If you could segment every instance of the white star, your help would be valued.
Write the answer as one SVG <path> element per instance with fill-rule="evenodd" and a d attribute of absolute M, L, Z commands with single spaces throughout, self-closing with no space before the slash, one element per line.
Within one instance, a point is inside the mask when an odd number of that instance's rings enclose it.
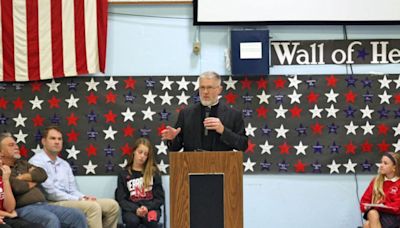
<path fill-rule="evenodd" d="M 194 86 L 194 91 L 198 90 L 199 86 L 199 76 L 196 81 L 192 82 L 192 83 Z"/>
<path fill-rule="evenodd" d="M 326 166 L 329 168 L 330 168 L 330 174 L 335 173 L 333 172 L 338 173 L 339 173 L 339 166 L 340 168 L 341 164 L 336 164 L 335 160 L 332 160 L 332 164 Z"/>
<path fill-rule="evenodd" d="M 41 105 L 43 102 L 43 100 L 39 100 L 37 96 L 36 95 L 34 100 L 29 100 L 29 101 L 32 105 L 32 109 L 33 111 L 36 107 L 37 108 L 41 110 Z"/>
<path fill-rule="evenodd" d="M 167 151 L 168 147 L 165 145 L 164 141 L 160 141 L 162 142 L 158 145 L 156 145 L 157 151 L 158 149 L 157 155 L 159 154 L 163 154 L 167 155 Z"/>
<path fill-rule="evenodd" d="M 394 136 L 400 135 L 400 123 L 398 123 L 397 127 L 393 127 L 391 128 L 395 131 Z"/>
<path fill-rule="evenodd" d="M 331 108 L 327 108 L 325 109 L 327 112 L 327 118 L 331 116 L 335 118 L 336 118 L 336 114 L 339 110 L 340 109 L 335 109 L 334 105 L 332 103 L 330 107 Z"/>
<path fill-rule="evenodd" d="M 146 99 L 145 104 L 149 103 L 150 102 L 154 104 L 155 104 L 155 103 L 154 99 L 158 96 L 157 95 L 153 95 L 151 89 L 150 91 L 149 89 L 148 94 L 143 94 L 143 95 Z"/>
<path fill-rule="evenodd" d="M 289 87 L 294 87 L 297 91 L 298 87 L 298 85 L 302 83 L 302 81 L 297 79 L 297 75 L 295 75 L 291 77 L 290 75 L 288 78 L 289 82 L 290 82 L 288 87 L 291 88 Z"/>
<path fill-rule="evenodd" d="M 390 104 L 390 101 L 389 101 L 392 96 L 393 95 L 388 95 L 386 91 L 385 89 L 383 94 L 378 94 L 378 95 L 381 99 L 380 105 L 381 104 L 385 103 Z"/>
<path fill-rule="evenodd" d="M 92 90 L 97 91 L 97 86 L 99 83 L 100 82 L 95 82 L 94 78 L 92 77 L 90 81 L 88 82 L 84 82 L 86 83 L 88 87 L 87 91 L 91 91 Z"/>
<path fill-rule="evenodd" d="M 268 99 L 269 99 L 271 95 L 267 94 L 269 95 L 265 94 L 265 91 L 263 90 L 261 95 L 257 95 L 257 96 L 259 99 L 260 100 L 259 103 L 260 104 L 264 103 L 269 104 Z"/>
<path fill-rule="evenodd" d="M 127 159 L 124 159 L 124 162 L 119 164 L 119 166 L 123 169 L 126 167 L 127 163 Z"/>
<path fill-rule="evenodd" d="M 368 120 L 366 123 L 367 124 L 360 127 L 364 130 L 364 135 L 366 135 L 368 133 L 372 135 L 373 135 L 372 129 L 376 126 L 374 125 L 370 125 L 369 122 Z"/>
<path fill-rule="evenodd" d="M 73 159 L 77 160 L 77 156 L 80 152 L 80 150 L 76 150 L 75 145 L 71 145 L 73 146 L 70 149 L 66 149 L 66 150 L 68 154 L 67 159 L 71 158 L 75 158 Z"/>
<path fill-rule="evenodd" d="M 248 157 L 246 162 L 243 162 L 243 166 L 246 168 L 244 168 L 244 172 L 245 172 L 249 170 L 253 172 L 254 172 L 254 169 L 253 168 L 256 163 L 257 162 L 251 162 L 250 157 Z"/>
<path fill-rule="evenodd" d="M 52 79 L 51 83 L 46 83 L 46 84 L 49 88 L 49 92 L 53 91 L 58 92 L 58 85 L 59 87 L 61 83 L 56 83 L 54 79 Z"/>
<path fill-rule="evenodd" d="M 87 174 L 91 173 L 96 174 L 95 169 L 95 167 L 96 169 L 98 165 L 92 164 L 92 162 L 90 159 L 87 165 L 83 165 L 86 170 L 86 174 Z"/>
<path fill-rule="evenodd" d="M 388 80 L 386 75 L 384 75 L 383 79 L 380 79 L 378 80 L 380 83 L 381 84 L 380 89 L 385 88 L 390 89 L 390 84 L 392 81 L 393 80 Z"/>
<path fill-rule="evenodd" d="M 362 118 L 363 119 L 367 117 L 370 119 L 372 119 L 372 118 L 371 114 L 375 111 L 368 108 L 370 107 L 367 105 L 366 105 L 365 109 L 361 109 L 359 110 L 363 113 Z"/>
<path fill-rule="evenodd" d="M 347 133 L 346 133 L 347 135 L 352 134 L 356 135 L 356 130 L 359 126 L 358 125 L 354 125 L 352 120 L 349 125 L 345 125 L 346 130 L 347 128 Z"/>
<path fill-rule="evenodd" d="M 191 96 L 186 96 L 184 91 L 182 91 L 181 95 L 177 95 L 176 97 L 177 97 L 179 101 L 178 100 L 178 105 L 183 104 L 184 104 L 188 105 L 188 101 L 187 101 L 190 97 Z"/>
<path fill-rule="evenodd" d="M 254 131 L 258 128 L 255 127 L 252 127 L 251 123 L 248 123 L 248 126 L 245 128 L 246 136 L 250 136 L 255 137 Z"/>
<path fill-rule="evenodd" d="M 109 138 L 113 140 L 114 140 L 114 135 L 119 131 L 115 131 L 113 130 L 111 124 L 107 130 L 103 130 L 104 134 L 105 134 L 105 138 L 104 138 L 105 140 Z"/>
<path fill-rule="evenodd" d="M 16 123 L 15 127 L 21 126 L 25 127 L 25 123 L 24 123 L 27 119 L 27 117 L 22 117 L 21 113 L 19 113 L 17 118 L 13 118 L 13 119 Z"/>
<path fill-rule="evenodd" d="M 337 103 L 336 97 L 340 94 L 336 93 L 334 93 L 333 88 L 332 90 L 331 88 L 329 93 L 325 93 L 325 95 L 327 98 L 327 103 L 332 102 Z"/>
<path fill-rule="evenodd" d="M 106 90 L 109 90 L 110 88 L 114 90 L 116 90 L 116 84 L 118 84 L 118 81 L 114 81 L 112 75 L 109 80 L 106 80 L 104 81 L 106 84 L 107 85 Z"/>
<path fill-rule="evenodd" d="M 42 152 L 42 149 L 38 143 L 35 149 L 32 149 L 32 152 L 36 154 Z"/>
<path fill-rule="evenodd" d="M 306 151 L 305 151 L 308 147 L 308 145 L 303 145 L 302 141 L 301 140 L 297 146 L 294 146 L 296 150 L 297 150 L 296 155 L 302 154 L 306 155 Z"/>
<path fill-rule="evenodd" d="M 266 140 L 264 145 L 261 144 L 259 145 L 262 149 L 261 155 L 262 154 L 266 153 L 271 154 L 271 150 L 274 146 L 269 144 L 268 140 Z"/>
<path fill-rule="evenodd" d="M 234 90 L 236 90 L 235 85 L 237 82 L 237 80 L 232 80 L 232 78 L 230 75 L 228 81 L 224 81 L 224 82 L 226 85 L 226 90 L 229 90 L 227 89 L 232 88 Z"/>
<path fill-rule="evenodd" d="M 293 93 L 288 95 L 288 96 L 291 100 L 291 104 L 295 103 L 295 102 L 300 104 L 300 96 L 301 98 L 302 94 L 297 94 L 296 90 L 293 90 Z"/>
<path fill-rule="evenodd" d="M 377 165 L 378 170 L 379 170 L 381 163 L 375 163 L 376 167 Z"/>
<path fill-rule="evenodd" d="M 147 110 L 141 112 L 144 114 L 143 120 L 149 119 L 149 120 L 153 121 L 153 115 L 157 113 L 153 111 L 152 111 L 150 105 L 147 109 Z"/>
<path fill-rule="evenodd" d="M 28 135 L 29 134 L 24 134 L 21 129 L 20 129 L 18 133 L 19 134 L 14 134 L 14 136 L 16 139 L 16 143 L 17 143 L 21 142 L 26 143 L 25 139 Z"/>
<path fill-rule="evenodd" d="M 277 132 L 277 138 L 281 137 L 286 138 L 286 134 L 289 130 L 284 128 L 283 123 L 282 125 L 281 123 L 280 128 L 274 130 Z"/>
<path fill-rule="evenodd" d="M 399 79 L 393 80 L 396 84 L 396 89 L 400 88 L 400 74 L 398 78 Z"/>
<path fill-rule="evenodd" d="M 316 118 L 314 117 L 322 118 L 321 113 L 323 110 L 324 109 L 317 108 L 319 107 L 315 104 L 313 109 L 308 110 L 312 113 L 312 119 Z"/>
<path fill-rule="evenodd" d="M 355 173 L 355 168 L 357 165 L 357 163 L 352 163 L 351 159 L 348 159 L 348 163 L 347 164 L 343 164 L 344 167 L 346 167 L 346 173 L 350 172 L 350 171 L 354 173 Z"/>
<path fill-rule="evenodd" d="M 285 118 L 285 114 L 288 110 L 287 109 L 283 109 L 283 108 L 282 104 L 281 104 L 278 109 L 274 109 L 274 110 L 276 113 L 276 118 L 283 117 L 281 118 Z"/>
<path fill-rule="evenodd" d="M 76 98 L 72 95 L 74 94 L 71 94 L 69 99 L 65 99 L 65 100 L 68 104 L 68 109 L 72 107 L 74 107 L 78 108 L 77 102 L 78 102 L 80 98 Z"/>
<path fill-rule="evenodd" d="M 186 81 L 184 77 L 182 77 L 181 81 L 176 81 L 176 82 L 179 86 L 178 90 L 179 90 L 183 89 L 187 91 L 188 90 L 187 86 L 188 86 L 189 83 L 190 85 L 190 81 Z"/>
<path fill-rule="evenodd" d="M 159 82 L 162 84 L 162 90 L 163 90 L 167 89 L 172 90 L 171 86 L 174 82 L 173 81 L 169 81 L 169 80 L 168 76 L 166 76 L 165 80 Z"/>
<path fill-rule="evenodd" d="M 394 143 L 392 144 L 395 149 L 394 148 L 394 152 L 396 152 L 400 151 L 400 138 L 399 140 L 398 138 L 397 143 Z"/>
<path fill-rule="evenodd" d="M 167 173 L 167 169 L 169 166 L 169 164 L 164 164 L 164 162 L 162 159 L 159 164 L 157 164 L 159 170 L 164 173 L 166 174 Z"/>
<path fill-rule="evenodd" d="M 121 112 L 121 113 L 124 117 L 124 122 L 128 121 L 129 120 L 133 122 L 134 120 L 133 116 L 137 113 L 135 112 L 131 112 L 130 108 L 128 106 L 125 112 Z"/>
<path fill-rule="evenodd" d="M 162 99 L 162 104 L 160 105 L 166 104 L 171 105 L 171 100 L 173 97 L 174 96 L 169 96 L 168 91 L 166 91 L 164 95 L 159 97 Z"/>

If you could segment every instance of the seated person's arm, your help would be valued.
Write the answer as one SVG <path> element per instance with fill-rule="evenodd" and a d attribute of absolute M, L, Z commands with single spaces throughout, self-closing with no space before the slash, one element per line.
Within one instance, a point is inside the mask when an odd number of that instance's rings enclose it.
<path fill-rule="evenodd" d="M 29 164 L 28 167 L 29 168 L 28 172 L 17 176 L 17 179 L 30 182 L 42 183 L 43 182 L 47 179 L 47 175 L 45 170 L 39 167 L 37 167 L 31 164 Z"/>
<path fill-rule="evenodd" d="M 122 173 L 121 172 L 118 176 L 118 181 L 117 188 L 115 194 L 115 198 L 118 203 L 123 211 L 129 211 L 134 213 L 135 215 L 136 213 L 136 212 L 139 207 L 139 205 L 129 200 L 129 193 L 126 184 L 125 180 Z"/>

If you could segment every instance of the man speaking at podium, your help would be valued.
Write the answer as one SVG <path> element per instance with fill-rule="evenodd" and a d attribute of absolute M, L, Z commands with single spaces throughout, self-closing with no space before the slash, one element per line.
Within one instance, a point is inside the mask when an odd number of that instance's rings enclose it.
<path fill-rule="evenodd" d="M 161 133 L 162 140 L 168 140 L 168 146 L 170 151 L 178 151 L 183 147 L 184 151 L 230 151 L 234 149 L 238 150 L 245 151 L 248 145 L 247 138 L 245 134 L 244 123 L 241 112 L 226 105 L 220 102 L 218 98 L 222 90 L 221 82 L 221 78 L 216 72 L 204 72 L 199 77 L 199 89 L 200 103 L 195 104 L 180 111 L 175 127 L 167 126 Z"/>

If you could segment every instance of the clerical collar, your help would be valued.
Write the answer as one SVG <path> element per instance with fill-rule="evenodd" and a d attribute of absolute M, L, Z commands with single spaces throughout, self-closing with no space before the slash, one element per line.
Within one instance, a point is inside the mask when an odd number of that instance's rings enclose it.
<path fill-rule="evenodd" d="M 385 176 L 384 179 L 384 181 L 388 181 L 395 182 L 400 179 L 398 176 L 396 176 L 390 179 Z"/>
<path fill-rule="evenodd" d="M 217 100 L 217 102 L 209 106 L 204 106 L 206 105 L 200 104 L 204 107 L 208 107 L 211 108 L 215 106 L 218 106 L 219 102 L 219 100 Z"/>

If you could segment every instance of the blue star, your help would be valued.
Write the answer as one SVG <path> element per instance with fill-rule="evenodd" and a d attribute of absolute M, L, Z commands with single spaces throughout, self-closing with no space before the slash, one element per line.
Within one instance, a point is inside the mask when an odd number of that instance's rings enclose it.
<path fill-rule="evenodd" d="M 80 84 L 76 82 L 75 83 L 72 79 L 71 81 L 67 83 L 68 89 L 68 91 L 75 90 L 73 91 L 77 91 L 77 86 Z"/>
<path fill-rule="evenodd" d="M 296 129 L 297 133 L 298 131 L 298 136 L 305 135 L 307 135 L 306 131 L 307 127 L 304 127 L 302 123 L 299 124 L 301 125 L 297 128 Z"/>
<path fill-rule="evenodd" d="M 278 94 L 274 96 L 275 100 L 275 103 L 278 104 L 278 103 L 283 104 L 283 101 L 284 95 Z"/>
<path fill-rule="evenodd" d="M 270 166 L 271 168 L 272 163 L 267 162 L 267 161 L 265 158 L 264 161 L 260 163 L 261 169 L 261 171 L 268 170 L 266 171 L 270 171 Z"/>
<path fill-rule="evenodd" d="M 363 169 L 363 173 L 365 171 L 367 171 L 371 172 L 372 164 L 367 161 L 369 160 L 365 160 L 365 162 L 361 164 Z"/>
<path fill-rule="evenodd" d="M 348 108 L 342 111 L 344 111 L 346 115 L 346 118 L 353 117 L 353 118 L 355 117 L 354 114 L 357 110 L 355 108 L 354 110 L 352 106 L 348 106 Z"/>
<path fill-rule="evenodd" d="M 398 110 L 394 110 L 395 114 L 395 119 L 400 118 L 400 107 Z"/>
<path fill-rule="evenodd" d="M 107 163 L 106 165 L 105 163 L 106 173 L 113 172 L 114 172 L 114 167 L 115 165 L 109 160 Z"/>
<path fill-rule="evenodd" d="M 74 175 L 76 175 L 78 170 L 78 166 L 74 164 L 74 161 L 72 160 L 70 160 L 69 163 L 70 166 Z"/>
<path fill-rule="evenodd" d="M 266 124 L 264 128 L 261 128 L 262 134 L 263 135 L 265 135 L 269 137 L 271 132 L 272 132 L 272 129 L 267 127 L 269 126 Z"/>
<path fill-rule="evenodd" d="M 156 83 L 150 76 L 150 78 L 145 80 L 145 84 L 147 89 L 154 89 L 155 87 L 155 83 Z"/>
<path fill-rule="evenodd" d="M 308 84 L 308 89 L 313 88 L 317 87 L 316 86 L 317 79 L 316 81 L 316 79 L 312 79 L 310 76 L 310 78 L 306 80 L 307 86 Z"/>
<path fill-rule="evenodd" d="M 319 173 L 323 172 L 321 170 L 322 166 L 318 161 L 317 159 L 315 162 L 311 164 L 312 168 L 313 171 L 311 172 L 315 173 Z"/>
<path fill-rule="evenodd" d="M 126 95 L 124 95 L 125 97 L 125 103 L 130 102 L 128 103 L 133 103 L 135 101 L 136 97 L 134 94 L 133 96 L 131 91 L 128 91 L 130 92 Z"/>
<path fill-rule="evenodd" d="M 357 51 L 357 58 L 361 58 L 361 59 L 365 60 L 366 56 L 370 55 L 369 54 L 368 51 L 367 53 L 365 48 L 362 49 Z"/>
<path fill-rule="evenodd" d="M 338 126 L 333 123 L 327 127 L 329 128 L 328 133 L 333 133 L 337 134 L 337 129 L 340 127 Z"/>
<path fill-rule="evenodd" d="M 385 108 L 385 106 L 381 106 L 383 107 L 379 110 L 378 111 L 379 115 L 380 113 L 380 119 L 385 118 L 387 119 L 390 111 Z"/>
<path fill-rule="evenodd" d="M 0 117 L 0 125 L 7 125 L 7 121 L 9 118 L 5 116 L 4 116 L 3 112 Z"/>
<path fill-rule="evenodd" d="M 50 122 L 53 124 L 59 125 L 60 123 L 60 117 L 55 113 L 51 119 Z"/>
<path fill-rule="evenodd" d="M 368 90 L 367 90 L 366 94 L 362 95 L 364 99 L 365 104 L 366 103 L 368 102 L 372 103 L 373 102 L 372 99 L 374 95 L 370 94 Z"/>
<path fill-rule="evenodd" d="M 288 165 L 284 159 L 282 162 L 278 164 L 279 170 L 279 172 L 283 171 L 287 172 L 288 171 L 289 163 Z"/>
<path fill-rule="evenodd" d="M 0 83 L 0 90 L 6 90 L 7 84 L 5 83 Z"/>
<path fill-rule="evenodd" d="M 105 155 L 106 157 L 110 156 L 108 157 L 113 157 L 114 155 L 115 149 L 113 148 L 109 145 L 108 144 L 107 148 L 104 149 Z"/>
<path fill-rule="evenodd" d="M 334 153 L 339 153 L 339 150 L 341 146 L 340 145 L 336 145 L 336 144 L 335 140 L 332 145 L 330 147 L 331 154 Z"/>
<path fill-rule="evenodd" d="M 87 131 L 88 139 L 92 139 L 96 140 L 97 138 L 98 132 L 94 130 L 93 126 L 90 131 Z"/>
<path fill-rule="evenodd" d="M 322 149 L 325 147 L 318 142 L 320 141 L 317 141 L 317 144 L 313 146 L 314 152 L 315 153 L 323 154 L 322 153 Z"/>
<path fill-rule="evenodd" d="M 165 107 L 162 112 L 159 112 L 160 117 L 160 121 L 166 120 L 167 122 L 169 119 L 169 115 L 170 117 L 171 113 L 166 111 Z"/>
<path fill-rule="evenodd" d="M 362 84 L 363 84 L 363 88 L 370 87 L 368 88 L 372 88 L 372 80 L 368 79 L 368 77 L 365 79 L 361 80 Z"/>
<path fill-rule="evenodd" d="M 36 134 L 34 135 L 35 141 L 36 143 L 40 143 L 42 138 L 42 134 L 41 134 L 40 130 L 37 130 Z"/>
<path fill-rule="evenodd" d="M 149 136 L 150 132 L 151 134 L 151 129 L 150 129 L 145 126 L 145 127 L 140 129 L 140 133 L 141 137 Z"/>
<path fill-rule="evenodd" d="M 200 101 L 200 97 L 197 93 L 196 95 L 193 95 L 192 98 L 195 104 L 199 103 Z"/>
<path fill-rule="evenodd" d="M 248 94 L 247 92 L 245 96 L 244 94 L 242 97 L 244 101 L 244 103 L 251 103 L 253 98 L 253 96 Z"/>
<path fill-rule="evenodd" d="M 13 83 L 12 85 L 14 86 L 16 91 L 22 90 L 22 87 L 24 87 L 24 85 L 20 83 Z"/>
<path fill-rule="evenodd" d="M 251 119 L 253 111 L 252 109 L 243 109 L 242 112 L 245 118 L 246 117 L 250 117 Z"/>
<path fill-rule="evenodd" d="M 92 109 L 90 113 L 86 115 L 88 119 L 88 122 L 97 122 L 97 113 L 96 115 Z"/>
<path fill-rule="evenodd" d="M 345 78 L 345 79 L 347 83 L 347 87 L 351 86 L 356 87 L 356 86 L 355 84 L 358 79 L 354 78 L 353 75 L 349 75 L 349 76 Z"/>

